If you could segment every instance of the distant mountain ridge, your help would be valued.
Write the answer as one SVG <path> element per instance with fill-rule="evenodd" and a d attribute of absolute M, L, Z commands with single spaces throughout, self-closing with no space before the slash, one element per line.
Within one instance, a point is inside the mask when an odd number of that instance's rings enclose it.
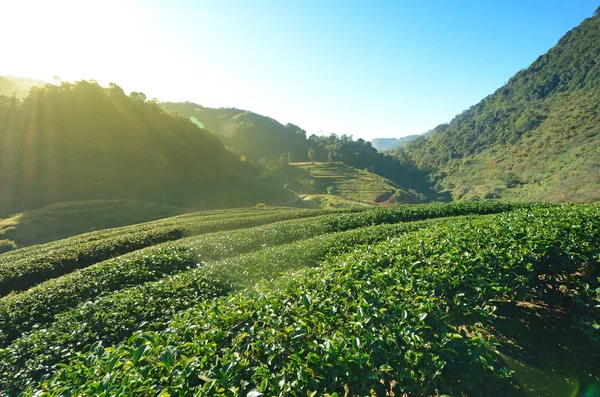
<path fill-rule="evenodd" d="M 375 138 L 370 141 L 373 147 L 379 151 L 383 151 L 387 150 L 396 149 L 406 146 L 409 143 L 413 141 L 422 135 L 418 134 L 416 135 L 408 135 L 403 137 L 397 138 Z"/>
<path fill-rule="evenodd" d="M 600 95 L 600 16 L 597 11 L 594 17 L 586 19 L 577 27 L 566 33 L 554 47 L 535 61 L 532 65 L 516 74 L 508 83 L 448 123 L 436 127 L 431 136 L 418 138 L 396 153 L 399 159 L 429 173 L 438 190 L 451 193 L 455 199 L 475 197 L 559 201 L 587 201 L 600 199 Z"/>
<path fill-rule="evenodd" d="M 15 95 L 16 97 L 21 98 L 27 96 L 31 87 L 38 86 L 40 87 L 48 83 L 43 81 L 35 79 L 18 77 L 10 76 L 0 76 L 0 95 L 9 96 Z"/>

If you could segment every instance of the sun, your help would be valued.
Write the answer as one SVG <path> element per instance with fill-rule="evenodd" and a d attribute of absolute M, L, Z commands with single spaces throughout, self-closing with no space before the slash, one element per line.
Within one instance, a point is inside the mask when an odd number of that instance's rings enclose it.
<path fill-rule="evenodd" d="M 111 0 L 100 2 L 74 1 L 35 1 L 31 0 L 11 1 L 2 1 L 2 12 L 4 17 L 0 26 L 0 37 L 11 38 L 3 41 L 0 74 L 7 74 L 39 78 L 51 82 L 54 76 L 58 76 L 64 81 L 86 78 L 102 79 L 111 75 L 114 71 L 128 68 L 128 63 L 116 64 L 119 57 L 125 54 L 133 38 L 140 32 L 136 19 L 131 17 L 129 8 L 120 2 Z"/>

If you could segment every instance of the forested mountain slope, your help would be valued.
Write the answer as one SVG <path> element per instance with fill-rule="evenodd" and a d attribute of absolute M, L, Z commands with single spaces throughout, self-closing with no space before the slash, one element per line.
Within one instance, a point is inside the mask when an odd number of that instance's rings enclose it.
<path fill-rule="evenodd" d="M 268 159 L 277 159 L 283 154 L 291 153 L 292 161 L 308 161 L 307 154 L 310 147 L 305 131 L 293 124 L 284 125 L 271 118 L 248 111 L 232 108 L 209 108 L 190 102 L 182 102 L 178 103 L 166 102 L 161 104 L 165 109 L 175 111 L 188 118 L 192 118 L 205 128 L 214 132 L 218 135 L 225 146 L 250 159 L 258 160 L 264 157 Z"/>
<path fill-rule="evenodd" d="M 22 100 L 12 97 L 0 96 L 0 216 L 35 208 L 59 201 L 116 198 L 134 198 L 193 208 L 253 205 L 258 202 L 275 203 L 288 200 L 292 194 L 288 191 L 256 180 L 257 171 L 226 149 L 214 135 L 198 127 L 185 118 L 168 115 L 158 104 L 147 100 L 144 94 L 136 92 L 126 95 L 121 88 L 113 84 L 108 88 L 103 88 L 93 81 L 81 81 L 74 84 L 47 85 L 42 88 L 33 88 L 30 94 Z"/>
<path fill-rule="evenodd" d="M 600 71 L 600 16 L 597 11 L 595 16 L 584 21 L 577 27 L 565 34 L 554 48 L 538 58 L 532 65 L 516 74 L 507 84 L 445 125 L 438 126 L 430 137 L 419 138 L 397 153 L 401 161 L 431 173 L 438 189 L 450 191 L 454 198 L 473 197 L 503 197 L 558 201 L 586 201 L 600 198 Z"/>

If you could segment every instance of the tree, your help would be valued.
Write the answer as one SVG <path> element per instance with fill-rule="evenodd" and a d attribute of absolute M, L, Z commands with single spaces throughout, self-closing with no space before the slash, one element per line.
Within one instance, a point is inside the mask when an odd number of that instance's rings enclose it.
<path fill-rule="evenodd" d="M 506 187 L 509 188 L 514 188 L 524 183 L 522 181 L 517 174 L 513 172 L 509 172 L 504 178 L 504 182 Z"/>
<path fill-rule="evenodd" d="M 0 254 L 11 251 L 17 248 L 16 244 L 12 241 L 11 240 L 3 239 L 4 240 L 0 240 Z"/>
<path fill-rule="evenodd" d="M 136 100 L 140 101 L 145 102 L 147 98 L 145 94 L 141 92 L 131 92 L 130 97 Z"/>
<path fill-rule="evenodd" d="M 116 84 L 111 82 L 110 84 L 109 82 L 109 93 L 113 94 L 113 93 L 118 95 L 121 96 L 125 96 L 124 90 L 119 86 Z"/>
<path fill-rule="evenodd" d="M 328 152 L 328 160 L 329 162 L 333 162 L 334 159 L 333 152 L 329 151 L 331 152 Z"/>
<path fill-rule="evenodd" d="M 280 158 L 280 162 L 282 166 L 287 167 L 289 164 L 289 160 L 288 155 L 282 154 Z"/>
<path fill-rule="evenodd" d="M 314 163 L 316 158 L 316 153 L 314 149 L 312 148 L 310 148 L 308 152 L 308 157 L 311 163 Z"/>

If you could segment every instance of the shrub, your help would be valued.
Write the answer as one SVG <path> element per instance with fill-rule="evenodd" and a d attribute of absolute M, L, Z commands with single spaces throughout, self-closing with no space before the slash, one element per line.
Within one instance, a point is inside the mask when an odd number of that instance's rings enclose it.
<path fill-rule="evenodd" d="M 519 176 L 515 173 L 514 172 L 510 172 L 505 176 L 504 181 L 505 184 L 507 188 L 513 188 L 523 184 L 523 183 Z"/>
<path fill-rule="evenodd" d="M 13 240 L 2 239 L 4 240 L 0 240 L 0 254 L 8 252 L 16 249 L 17 247 Z"/>

